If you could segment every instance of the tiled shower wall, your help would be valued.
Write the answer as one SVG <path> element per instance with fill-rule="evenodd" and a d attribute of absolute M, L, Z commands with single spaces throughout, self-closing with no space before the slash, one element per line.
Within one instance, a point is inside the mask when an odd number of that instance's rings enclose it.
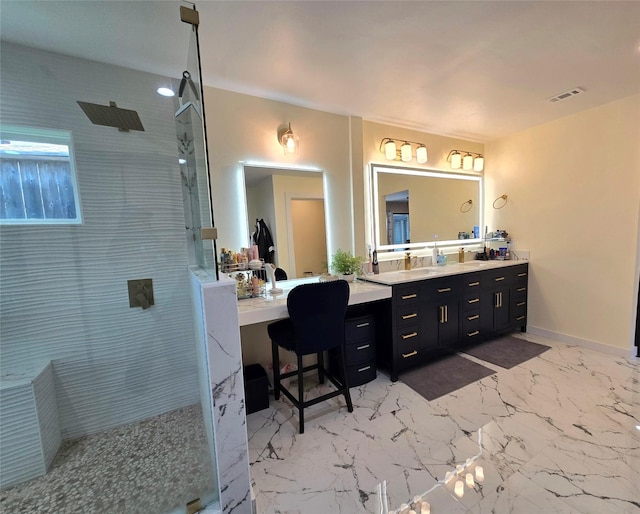
<path fill-rule="evenodd" d="M 167 79 L 142 72 L 44 52 L 3 42 L 1 52 L 0 120 L 6 124 L 71 130 L 73 134 L 83 225 L 0 226 L 0 266 L 1 364 L 3 373 L 15 371 L 34 361 L 53 360 L 62 438 L 81 436 L 199 402 L 194 327 L 189 289 L 188 256 L 180 176 L 178 166 L 173 100 L 158 96 L 154 90 Z M 75 101 L 79 100 L 105 105 L 114 100 L 119 107 L 137 110 L 146 131 L 122 133 L 115 128 L 92 125 Z M 156 305 L 146 310 L 129 307 L 127 279 L 152 278 Z"/>

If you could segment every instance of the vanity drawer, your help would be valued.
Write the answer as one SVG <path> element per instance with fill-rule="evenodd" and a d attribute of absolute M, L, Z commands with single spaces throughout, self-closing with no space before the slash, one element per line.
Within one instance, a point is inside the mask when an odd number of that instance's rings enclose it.
<path fill-rule="evenodd" d="M 402 308 L 403 306 L 415 304 L 419 303 L 420 293 L 420 289 L 417 283 L 394 287 L 393 292 L 395 301 L 397 308 Z"/>
<path fill-rule="evenodd" d="M 346 357 L 348 365 L 360 363 L 370 360 L 375 360 L 376 353 L 373 339 L 370 340 L 350 343 L 345 345 Z"/>
<path fill-rule="evenodd" d="M 362 385 L 375 379 L 377 375 L 375 361 L 369 361 L 369 362 L 347 367 L 349 387 L 354 387 Z"/>
<path fill-rule="evenodd" d="M 478 289 L 477 291 L 468 293 L 464 295 L 461 304 L 461 308 L 462 312 L 474 311 L 479 309 L 480 303 L 480 290 Z"/>
<path fill-rule="evenodd" d="M 526 285 L 528 281 L 528 267 L 527 263 L 522 265 L 518 265 L 514 267 L 513 272 L 513 282 L 515 285 L 519 285 L 523 284 Z"/>
<path fill-rule="evenodd" d="M 425 292 L 425 296 L 430 300 L 458 295 L 462 292 L 462 283 L 459 278 L 455 279 L 451 277 L 445 277 L 447 278 L 425 280 L 423 283 L 423 287 Z"/>
<path fill-rule="evenodd" d="M 526 318 L 527 310 L 527 302 L 526 297 L 516 297 L 514 299 L 512 313 L 513 311 L 513 318 L 516 324 L 522 324 Z"/>
<path fill-rule="evenodd" d="M 396 310 L 396 320 L 398 328 L 404 327 L 404 326 L 417 323 L 419 318 L 419 304 L 416 302 L 412 302 L 408 304 L 400 304 Z"/>
<path fill-rule="evenodd" d="M 375 339 L 375 326 L 374 317 L 370 315 L 353 318 L 347 318 L 345 321 L 345 342 L 348 346 L 352 342 L 367 340 L 374 341 Z"/>
<path fill-rule="evenodd" d="M 461 335 L 465 342 L 470 339 L 477 338 L 480 334 L 480 314 L 479 310 L 475 310 L 464 313 L 461 320 Z"/>

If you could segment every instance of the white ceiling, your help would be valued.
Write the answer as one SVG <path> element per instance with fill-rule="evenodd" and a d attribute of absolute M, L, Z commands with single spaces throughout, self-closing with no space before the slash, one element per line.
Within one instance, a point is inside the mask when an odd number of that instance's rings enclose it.
<path fill-rule="evenodd" d="M 640 92 L 640 1 L 314 1 L 196 1 L 200 17 L 199 34 L 204 84 L 327 111 L 445 135 L 485 141 Z M 178 1 L 56 1 L 4 0 L 0 2 L 1 39 L 178 78 L 185 67 L 190 27 L 179 21 Z M 586 93 L 552 104 L 546 99 L 579 86 Z"/>

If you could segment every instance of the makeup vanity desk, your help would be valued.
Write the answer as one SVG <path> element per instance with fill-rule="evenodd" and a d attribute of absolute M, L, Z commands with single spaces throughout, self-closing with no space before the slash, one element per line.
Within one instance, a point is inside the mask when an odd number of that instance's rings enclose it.
<path fill-rule="evenodd" d="M 277 282 L 278 287 L 284 291 L 276 296 L 269 294 L 270 283 L 266 284 L 267 290 L 266 297 L 260 297 L 238 300 L 239 323 L 241 327 L 253 324 L 288 318 L 287 297 L 290 291 L 298 285 L 319 282 L 318 276 L 311 278 L 295 279 Z M 392 287 L 384 285 L 356 280 L 350 286 L 349 306 L 365 304 L 392 298 Z"/>

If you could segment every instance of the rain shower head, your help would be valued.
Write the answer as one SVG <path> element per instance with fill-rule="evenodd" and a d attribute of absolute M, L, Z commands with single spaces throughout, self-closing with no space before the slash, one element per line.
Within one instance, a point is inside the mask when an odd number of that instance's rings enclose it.
<path fill-rule="evenodd" d="M 77 102 L 89 119 L 94 124 L 115 127 L 122 131 L 136 130 L 141 131 L 145 130 L 136 111 L 117 107 L 116 102 L 110 101 L 108 106 L 78 101 Z"/>

